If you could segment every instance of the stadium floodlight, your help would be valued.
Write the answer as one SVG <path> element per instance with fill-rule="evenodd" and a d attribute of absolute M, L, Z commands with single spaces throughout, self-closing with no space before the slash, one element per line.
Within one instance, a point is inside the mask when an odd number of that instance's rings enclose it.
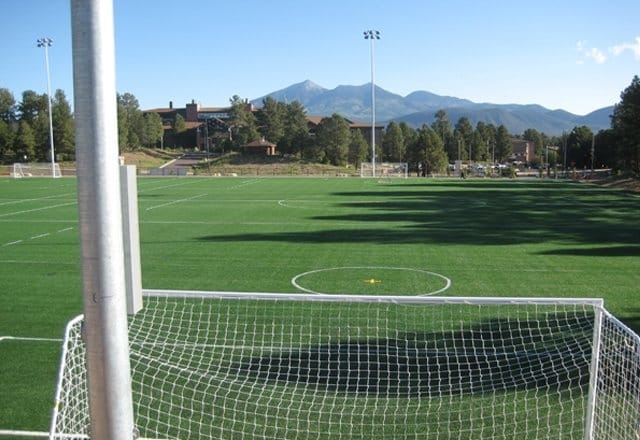
<path fill-rule="evenodd" d="M 372 166 L 372 177 L 376 177 L 375 166 L 375 157 L 376 153 L 375 142 L 375 93 L 374 70 L 374 41 L 380 39 L 380 32 L 377 30 L 367 30 L 363 32 L 365 39 L 370 41 L 370 50 L 371 72 L 371 140 L 372 156 L 371 160 Z"/>
<path fill-rule="evenodd" d="M 53 40 L 47 37 L 37 39 L 37 47 L 44 47 L 45 59 L 45 64 L 47 80 L 48 106 L 49 128 L 51 163 L 51 167 L 52 177 L 57 177 L 55 170 L 55 153 L 53 133 L 52 112 L 52 106 L 51 87 L 49 63 L 48 48 L 52 46 Z"/>

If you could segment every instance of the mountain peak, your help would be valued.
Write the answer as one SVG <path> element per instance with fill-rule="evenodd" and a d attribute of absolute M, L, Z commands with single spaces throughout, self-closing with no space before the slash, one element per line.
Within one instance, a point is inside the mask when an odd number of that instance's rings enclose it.
<path fill-rule="evenodd" d="M 446 111 L 453 124 L 461 117 L 467 117 L 474 125 L 480 121 L 497 125 L 505 125 L 512 134 L 521 133 L 530 127 L 550 135 L 560 134 L 578 125 L 588 125 L 595 131 L 609 127 L 610 123 L 609 119 L 610 109 L 601 109 L 591 113 L 587 119 L 564 111 L 552 111 L 536 104 L 521 105 L 517 104 L 507 104 L 475 103 L 469 100 L 450 96 L 443 96 L 425 91 L 415 91 L 404 97 L 385 90 L 376 85 L 376 117 L 380 124 L 385 124 L 391 121 L 403 121 L 414 127 L 432 123 L 436 112 L 441 109 Z M 301 103 L 309 115 L 326 116 L 336 113 L 355 121 L 367 121 L 371 116 L 371 83 L 360 85 L 340 85 L 331 90 L 326 89 L 308 79 L 251 101 L 254 105 L 261 106 L 266 96 L 288 104 L 296 100 Z"/>
<path fill-rule="evenodd" d="M 309 91 L 320 90 L 324 90 L 324 88 L 319 85 L 308 79 L 299 84 L 300 86 L 305 89 Z"/>

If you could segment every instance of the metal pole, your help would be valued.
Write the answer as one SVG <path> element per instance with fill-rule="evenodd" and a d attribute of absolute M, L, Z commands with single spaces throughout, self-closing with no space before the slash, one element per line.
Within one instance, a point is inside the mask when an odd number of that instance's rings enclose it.
<path fill-rule="evenodd" d="M 592 137 L 591 154 L 591 176 L 593 177 L 594 172 L 594 168 L 595 150 L 595 133 L 592 133 Z"/>
<path fill-rule="evenodd" d="M 375 85 L 374 68 L 375 64 L 374 59 L 374 40 L 380 39 L 380 32 L 376 30 L 368 30 L 364 32 L 364 38 L 370 40 L 370 52 L 371 74 L 371 138 L 372 160 L 372 176 L 375 177 L 376 173 L 376 155 L 375 132 Z"/>
<path fill-rule="evenodd" d="M 122 215 L 118 158 L 118 138 L 115 75 L 115 53 L 112 0 L 71 0 L 75 117 L 79 218 L 81 245 L 87 371 L 91 438 L 97 440 L 132 438 L 134 429 L 127 327 Z"/>
<path fill-rule="evenodd" d="M 38 47 L 44 47 L 45 57 L 45 64 L 47 80 L 48 106 L 49 130 L 51 162 L 51 167 L 52 177 L 56 177 L 55 170 L 55 154 L 53 133 L 52 112 L 52 103 L 51 88 L 50 73 L 48 52 L 48 48 L 52 45 L 53 41 L 51 38 L 46 37 L 37 39 Z"/>
<path fill-rule="evenodd" d="M 567 175 L 567 139 L 566 134 L 563 130 L 562 140 L 563 138 L 563 165 L 565 176 L 566 179 Z"/>
<path fill-rule="evenodd" d="M 371 38 L 370 43 L 371 48 L 370 52 L 371 56 L 371 120 L 372 158 L 372 176 L 375 177 L 376 175 L 376 155 L 375 132 L 375 84 L 374 71 L 375 73 L 374 64 L 374 40 L 375 39 Z"/>

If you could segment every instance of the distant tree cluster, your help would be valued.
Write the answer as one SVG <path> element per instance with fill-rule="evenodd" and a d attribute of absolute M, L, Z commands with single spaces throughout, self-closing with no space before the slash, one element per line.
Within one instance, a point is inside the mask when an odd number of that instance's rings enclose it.
<path fill-rule="evenodd" d="M 5 88 L 0 88 L 0 159 L 3 163 L 22 162 L 50 162 L 50 139 L 48 103 L 48 97 L 45 93 L 41 95 L 31 90 L 23 92 L 21 101 L 17 102 L 11 92 Z M 75 153 L 73 118 L 70 106 L 63 91 L 57 90 L 52 100 L 51 108 L 56 160 L 73 160 Z"/>
<path fill-rule="evenodd" d="M 129 93 L 117 94 L 117 107 L 119 139 L 119 148 L 121 152 L 128 151 L 133 151 L 143 147 L 160 147 L 164 132 L 161 117 L 156 113 L 150 112 L 145 114 L 139 107 L 138 101 L 133 94 Z M 182 121 L 182 129 L 184 129 L 184 121 Z"/>
<path fill-rule="evenodd" d="M 574 127 L 572 131 L 558 136 L 548 136 L 532 128 L 517 136 L 511 135 L 505 126 L 479 122 L 473 127 L 469 119 L 463 116 L 453 126 L 444 110 L 437 111 L 433 124 L 414 129 L 403 122 L 392 122 L 387 126 L 379 146 L 376 150 L 376 161 L 407 162 L 427 173 L 443 172 L 450 162 L 457 160 L 490 163 L 507 162 L 512 155 L 512 137 L 518 137 L 535 145 L 535 159 L 531 165 L 542 163 L 569 168 L 609 167 L 640 176 L 640 79 L 635 75 L 630 86 L 621 93 L 621 101 L 615 106 L 610 128 L 596 134 L 587 126 Z M 262 138 L 277 145 L 279 153 L 310 161 L 343 166 L 349 164 L 357 167 L 362 161 L 370 161 L 372 153 L 360 130 L 351 130 L 347 120 L 337 114 L 322 119 L 315 131 L 310 133 L 306 111 L 300 102 L 282 103 L 267 96 L 258 112 L 252 111 L 246 100 L 234 95 L 230 100 L 229 118 L 219 143 L 222 151 L 236 149 L 247 143 Z M 23 92 L 21 101 L 17 102 L 9 89 L 0 88 L 0 162 L 5 163 L 24 161 L 49 161 L 48 97 L 30 90 Z M 129 93 L 117 94 L 119 141 L 120 152 L 161 145 L 166 134 L 160 115 L 152 112 L 143 113 L 135 96 Z M 56 160 L 74 160 L 75 152 L 72 111 L 63 91 L 57 90 L 52 100 L 52 117 Z M 185 120 L 177 114 L 168 133 L 176 140 L 185 133 Z"/>

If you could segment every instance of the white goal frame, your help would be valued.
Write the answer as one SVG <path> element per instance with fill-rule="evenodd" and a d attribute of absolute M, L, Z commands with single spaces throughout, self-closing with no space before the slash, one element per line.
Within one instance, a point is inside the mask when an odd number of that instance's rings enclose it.
<path fill-rule="evenodd" d="M 51 177 L 58 178 L 63 177 L 59 163 L 53 163 L 53 171 L 51 163 L 14 163 L 12 172 L 11 174 L 13 178 L 36 177 Z"/>
<path fill-rule="evenodd" d="M 390 178 L 408 178 L 408 163 L 404 162 L 379 162 L 374 165 L 370 162 L 362 162 L 360 165 L 360 177 Z M 375 177 L 373 174 L 375 168 Z"/>
<path fill-rule="evenodd" d="M 440 418 L 457 420 L 456 424 L 427 428 L 428 438 L 441 439 L 455 437 L 458 423 L 482 438 L 508 438 L 527 429 L 525 438 L 542 438 L 548 430 L 554 430 L 553 438 L 604 439 L 635 438 L 640 432 L 640 337 L 607 312 L 600 299 L 439 297 L 335 295 L 145 290 L 145 308 L 128 322 L 134 395 L 135 425 L 142 438 L 225 438 L 278 435 L 301 438 L 344 438 L 341 429 L 370 429 L 375 438 L 375 421 L 392 426 L 396 418 L 421 423 L 412 412 L 418 406 L 433 405 Z M 442 325 L 459 335 L 468 334 L 471 338 L 450 352 L 435 349 L 423 352 L 434 359 L 431 365 L 456 359 L 456 379 L 436 389 L 402 390 L 391 381 L 382 388 L 374 382 L 361 382 L 363 372 L 356 367 L 353 374 L 328 384 L 313 378 L 291 383 L 281 368 L 284 352 L 297 354 L 300 363 L 300 353 L 314 353 L 318 356 L 343 356 L 345 348 L 326 352 L 332 344 L 296 344 L 317 339 L 319 335 L 308 330 L 306 319 L 300 319 L 300 327 L 287 323 L 302 309 L 314 319 L 323 315 L 334 327 L 320 331 L 340 346 L 340 340 L 372 343 L 349 344 L 349 363 L 373 354 L 381 359 L 390 355 L 388 343 L 381 347 L 381 341 L 400 341 L 391 327 L 376 336 L 367 335 L 390 319 L 384 309 L 401 309 L 400 315 L 422 309 L 454 309 L 453 318 Z M 50 435 L 50 439 L 81 438 L 88 434 L 88 399 L 82 335 L 83 317 L 77 317 L 67 327 Z M 488 320 L 506 340 L 497 347 L 491 337 L 459 351 L 474 339 L 466 321 L 477 313 L 505 308 L 520 309 L 507 321 L 496 317 Z M 473 381 L 495 383 L 486 364 L 480 372 L 470 369 L 471 388 L 466 390 L 464 369 L 479 362 L 528 366 L 513 379 L 507 378 L 504 390 L 485 389 Z M 548 337 L 536 331 L 546 325 L 544 321 L 534 322 L 537 313 L 557 319 L 554 340 L 565 341 L 567 346 L 546 345 L 542 352 L 534 342 Z M 492 400 L 492 405 L 451 414 L 446 411 L 452 401 L 460 401 L 466 394 Z M 513 402 L 503 402 L 513 390 L 528 396 L 522 413 L 504 414 L 506 408 L 513 410 Z M 309 418 L 331 418 L 332 433 L 307 432 L 305 427 L 315 425 Z M 561 408 L 563 424 L 555 420 L 555 410 L 544 406 L 568 394 L 570 401 Z M 287 312 L 253 318 L 246 311 L 259 311 L 282 305 Z M 268 403 L 270 410 L 263 409 L 246 420 L 242 409 L 254 406 L 257 401 Z M 357 426 L 362 406 L 380 415 L 364 425 Z M 275 419 L 273 432 L 254 422 L 270 411 Z M 365 316 L 375 328 L 352 326 L 350 315 Z M 313 407 L 304 410 L 295 393 L 312 393 Z M 347 406 L 341 399 L 359 395 L 365 405 Z M 240 384 L 236 370 L 250 364 Z M 182 389 L 183 382 L 196 379 L 197 387 Z M 193 413 L 204 404 L 213 414 Z M 524 332 L 532 332 L 523 346 L 518 340 Z M 204 353 L 220 355 L 220 365 Z M 573 321 L 583 328 L 562 328 Z M 516 324 L 516 316 L 523 316 L 522 330 Z M 540 414 L 540 420 L 530 420 L 529 412 Z M 449 377 L 440 368 L 429 373 Z M 171 327 L 177 332 L 156 337 Z M 222 303 L 227 312 L 220 314 L 216 308 Z M 185 420 L 174 415 L 190 413 Z M 554 383 L 555 376 L 568 383 Z M 580 377 L 574 376 L 576 367 L 582 372 Z M 510 427 L 501 426 L 507 416 Z M 201 401 L 184 400 L 189 395 Z M 290 335 L 281 340 L 283 329 Z M 239 395 L 234 386 L 244 389 Z M 531 380 L 532 386 L 520 381 Z M 264 364 L 270 358 L 275 364 Z"/>

